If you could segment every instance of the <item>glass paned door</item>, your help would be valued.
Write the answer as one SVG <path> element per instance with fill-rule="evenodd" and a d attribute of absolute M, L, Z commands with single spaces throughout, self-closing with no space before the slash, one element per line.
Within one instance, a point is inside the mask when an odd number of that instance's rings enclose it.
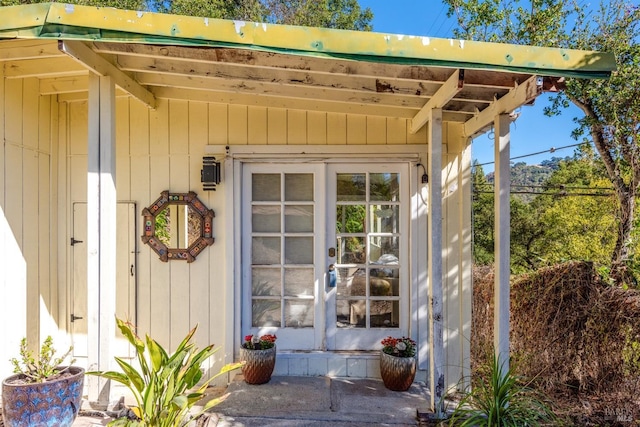
<path fill-rule="evenodd" d="M 329 347 L 338 350 L 361 350 L 378 348 L 379 340 L 390 334 L 396 335 L 408 333 L 407 262 L 408 234 L 407 230 L 408 188 L 406 168 L 399 165 L 333 165 L 328 168 L 328 198 L 333 209 L 328 212 L 329 242 L 335 242 L 334 257 L 330 259 L 337 273 L 336 288 L 331 290 L 328 302 L 327 334 Z"/>
<path fill-rule="evenodd" d="M 408 166 L 404 164 L 270 164 L 251 163 L 243 165 L 242 204 L 242 328 L 242 334 L 277 334 L 279 350 L 370 350 L 379 348 L 379 341 L 387 335 L 406 335 L 409 329 L 408 276 L 408 221 L 409 215 Z M 329 278 L 329 270 L 336 273 L 335 288 Z"/>
<path fill-rule="evenodd" d="M 321 348 L 323 316 L 321 312 L 323 305 L 323 269 L 318 267 L 324 243 L 324 209 L 318 183 L 322 168 L 292 165 L 266 165 L 250 164 L 244 166 L 243 209 L 246 213 L 243 220 L 243 332 L 256 334 L 275 333 L 278 337 L 278 348 L 300 350 Z"/>

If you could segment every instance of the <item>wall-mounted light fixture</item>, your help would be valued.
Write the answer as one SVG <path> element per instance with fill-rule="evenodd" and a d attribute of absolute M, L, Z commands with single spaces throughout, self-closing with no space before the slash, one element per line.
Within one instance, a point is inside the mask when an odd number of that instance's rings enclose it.
<path fill-rule="evenodd" d="M 216 190 L 216 185 L 221 182 L 221 167 L 220 162 L 216 162 L 216 157 L 203 157 L 203 168 L 201 171 L 201 181 L 203 184 L 203 190 L 207 191 Z"/>

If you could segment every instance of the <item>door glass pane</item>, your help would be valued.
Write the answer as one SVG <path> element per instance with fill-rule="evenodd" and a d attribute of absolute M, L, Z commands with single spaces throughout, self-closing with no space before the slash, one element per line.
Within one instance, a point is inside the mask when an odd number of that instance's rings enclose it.
<path fill-rule="evenodd" d="M 313 206 L 289 205 L 285 207 L 285 232 L 291 233 L 294 232 L 313 232 L 313 223 L 314 219 Z"/>
<path fill-rule="evenodd" d="M 280 205 L 254 205 L 252 208 L 252 226 L 254 232 L 280 232 L 281 222 L 281 215 L 280 213 L 281 209 Z"/>
<path fill-rule="evenodd" d="M 262 327 L 266 326 L 279 327 L 281 324 L 281 301 L 278 299 L 264 299 L 252 298 L 252 327 Z"/>
<path fill-rule="evenodd" d="M 313 245 L 313 237 L 285 237 L 285 264 L 313 264 L 313 254 L 314 250 Z"/>
<path fill-rule="evenodd" d="M 281 174 L 252 174 L 252 193 L 253 201 L 281 201 Z"/>
<path fill-rule="evenodd" d="M 369 226 L 369 230 L 373 233 L 395 233 L 399 232 L 399 219 L 398 215 L 399 207 L 398 205 L 370 205 Z"/>
<path fill-rule="evenodd" d="M 372 173 L 370 176 L 370 201 L 399 201 L 399 174 L 393 173 Z"/>
<path fill-rule="evenodd" d="M 366 174 L 337 174 L 337 201 L 361 201 L 366 200 Z"/>
<path fill-rule="evenodd" d="M 313 201 L 313 174 L 285 174 L 285 201 Z"/>
<path fill-rule="evenodd" d="M 363 264 L 366 260 L 366 246 L 364 237 L 338 237 L 337 245 L 338 251 L 338 258 L 337 262 L 341 264 Z"/>
<path fill-rule="evenodd" d="M 314 321 L 314 317 L 313 312 L 314 308 L 313 301 L 305 300 L 285 300 L 285 326 L 294 328 L 313 327 Z"/>
<path fill-rule="evenodd" d="M 284 291 L 286 296 L 314 296 L 314 285 L 313 268 L 285 268 L 284 285 Z"/>
<path fill-rule="evenodd" d="M 370 236 L 370 247 L 369 251 L 370 261 L 374 263 L 384 263 L 384 260 L 393 259 L 394 257 L 397 263 L 399 251 L 399 237 L 395 236 Z"/>
<path fill-rule="evenodd" d="M 369 293 L 373 296 L 399 296 L 399 269 L 395 268 L 375 268 L 370 270 L 370 286 Z"/>
<path fill-rule="evenodd" d="M 362 233 L 365 231 L 366 215 L 366 206 L 361 204 L 355 205 L 336 205 L 336 233 Z"/>
<path fill-rule="evenodd" d="M 384 301 L 371 301 L 371 305 L 370 326 L 373 328 L 379 328 L 384 327 L 386 328 L 399 326 L 399 300 L 386 300 Z"/>
<path fill-rule="evenodd" d="M 252 265 L 259 265 L 280 264 L 281 258 L 280 237 L 253 237 L 252 242 Z"/>
<path fill-rule="evenodd" d="M 366 300 L 359 300 L 352 299 L 348 300 L 337 300 L 337 328 L 362 328 L 366 327 Z"/>
<path fill-rule="evenodd" d="M 281 295 L 280 283 L 281 281 L 281 268 L 268 268 L 254 267 L 252 270 L 252 296 L 277 296 Z"/>

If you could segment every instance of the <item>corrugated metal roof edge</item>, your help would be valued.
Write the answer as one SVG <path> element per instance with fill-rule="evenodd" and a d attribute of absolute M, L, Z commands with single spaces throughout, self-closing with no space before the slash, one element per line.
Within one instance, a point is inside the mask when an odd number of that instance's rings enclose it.
<path fill-rule="evenodd" d="M 586 78 L 607 78 L 615 68 L 615 59 L 612 54 L 607 53 L 474 42 L 456 41 L 430 38 L 267 24 L 243 23 L 232 21 L 191 17 L 52 3 L 12 6 L 3 8 L 12 13 L 2 15 L 15 24 L 10 29 L 0 21 L 0 37 L 75 39 L 91 41 L 128 42 L 190 46 L 219 46 L 251 49 L 308 56 L 402 64 L 468 68 Z M 206 38 L 197 26 L 201 26 L 207 22 L 205 34 L 215 34 L 218 39 Z M 172 22 L 171 37 L 160 29 Z M 101 27 L 73 24 L 100 22 Z M 186 33 L 178 28 L 179 22 L 189 29 Z M 479 47 L 489 47 L 491 51 L 476 52 Z M 354 40 L 345 43 L 345 34 L 350 34 Z M 323 45 L 332 43 L 336 46 L 329 49 Z M 565 63 L 574 65 L 570 67 L 561 67 Z M 298 36 L 291 41 L 292 32 Z M 252 43 L 255 41 L 268 41 L 268 43 Z M 136 31 L 123 31 L 125 27 Z M 318 36 L 326 36 L 323 41 Z M 97 14 L 105 19 L 99 20 Z M 254 34 L 247 34 L 250 29 Z"/>

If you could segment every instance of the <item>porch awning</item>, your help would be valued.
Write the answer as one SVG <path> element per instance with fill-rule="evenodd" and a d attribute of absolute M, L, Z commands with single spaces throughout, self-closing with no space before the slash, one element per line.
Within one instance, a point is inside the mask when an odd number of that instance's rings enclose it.
<path fill-rule="evenodd" d="M 55 94 L 72 97 L 87 91 L 87 72 L 119 74 L 118 87 L 153 107 L 155 98 L 182 99 L 404 118 L 412 118 L 411 131 L 417 132 L 425 123 L 425 112 L 432 107 L 443 109 L 443 120 L 464 123 L 466 136 L 473 136 L 486 129 L 495 116 L 532 101 L 543 90 L 555 90 L 562 86 L 562 77 L 605 78 L 615 69 L 614 56 L 608 53 L 401 35 L 245 22 L 53 3 L 0 7 L 0 58 L 7 78 L 38 77 L 42 94 Z M 511 92 L 514 101 L 500 100 Z"/>

